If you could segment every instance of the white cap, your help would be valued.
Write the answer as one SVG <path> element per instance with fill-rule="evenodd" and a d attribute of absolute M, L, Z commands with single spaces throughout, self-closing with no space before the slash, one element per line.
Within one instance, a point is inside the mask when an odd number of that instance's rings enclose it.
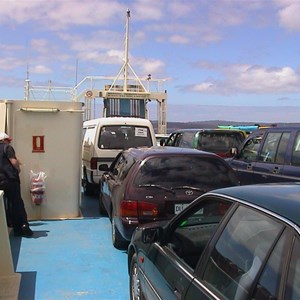
<path fill-rule="evenodd" d="M 0 132 L 0 141 L 4 140 L 8 140 L 10 141 L 13 139 L 11 138 L 4 132 Z"/>

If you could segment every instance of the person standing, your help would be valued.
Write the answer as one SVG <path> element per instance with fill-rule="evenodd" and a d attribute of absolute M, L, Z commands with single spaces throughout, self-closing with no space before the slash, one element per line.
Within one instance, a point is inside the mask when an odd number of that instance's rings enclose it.
<path fill-rule="evenodd" d="M 21 196 L 20 181 L 19 172 L 20 174 L 20 163 L 16 157 L 14 148 L 10 144 L 12 139 L 5 133 L 0 131 L 0 189 L 2 189 L 7 200 L 9 218 L 14 231 L 15 236 L 31 237 L 33 235 L 33 231 L 30 229 L 29 224 L 27 218 L 27 214 L 25 209 L 23 200 Z"/>

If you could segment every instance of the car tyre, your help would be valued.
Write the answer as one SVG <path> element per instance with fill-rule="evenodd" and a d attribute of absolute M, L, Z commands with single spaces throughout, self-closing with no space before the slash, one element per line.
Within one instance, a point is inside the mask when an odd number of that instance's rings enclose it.
<path fill-rule="evenodd" d="M 143 300 L 145 299 L 142 293 L 140 283 L 138 272 L 137 256 L 136 253 L 134 253 L 131 259 L 130 268 L 130 284 L 129 288 L 130 292 L 130 300 Z"/>
<path fill-rule="evenodd" d="M 90 196 L 92 196 L 94 193 L 94 189 L 93 185 L 89 183 L 87 178 L 86 173 L 83 180 L 82 179 L 82 184 L 83 190 L 85 195 Z"/>
<path fill-rule="evenodd" d="M 128 242 L 125 240 L 124 240 L 115 224 L 115 220 L 112 214 L 112 220 L 111 218 L 112 226 L 112 242 L 114 247 L 120 250 L 122 250 L 127 249 L 128 245 Z"/>
<path fill-rule="evenodd" d="M 99 211 L 100 215 L 107 215 L 107 212 L 103 204 L 103 197 L 101 189 L 101 184 L 99 190 L 100 190 L 99 195 Z"/>

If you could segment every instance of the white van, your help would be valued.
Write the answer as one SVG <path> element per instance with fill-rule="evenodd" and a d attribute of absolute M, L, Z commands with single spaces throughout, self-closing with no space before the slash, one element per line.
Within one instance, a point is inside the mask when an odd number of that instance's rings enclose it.
<path fill-rule="evenodd" d="M 109 167 L 113 160 L 121 150 L 133 147 L 150 147 L 157 144 L 156 143 L 155 133 L 151 122 L 147 119 L 128 117 L 107 117 L 85 121 L 83 125 L 82 162 L 82 184 L 85 194 L 90 195 L 98 188 L 100 178 L 103 172 L 98 170 L 99 164 L 107 164 Z"/>

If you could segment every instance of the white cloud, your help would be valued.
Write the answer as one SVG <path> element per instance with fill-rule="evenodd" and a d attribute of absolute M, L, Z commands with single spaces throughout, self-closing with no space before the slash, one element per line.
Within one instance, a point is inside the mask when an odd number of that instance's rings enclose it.
<path fill-rule="evenodd" d="M 4 58 L 0 58 L 0 69 L 8 71 L 8 70 L 12 70 L 21 66 L 25 63 L 24 62 L 22 59 L 20 59 L 13 57 L 2 57 Z"/>
<path fill-rule="evenodd" d="M 156 21 L 161 19 L 164 15 L 163 11 L 164 5 L 165 7 L 164 1 L 158 0 L 136 0 L 132 5 L 132 9 L 130 9 L 132 16 L 138 20 L 151 20 Z"/>
<path fill-rule="evenodd" d="M 24 50 L 24 47 L 22 45 L 12 44 L 11 45 L 5 44 L 0 44 L 0 50 L 2 50 L 6 52 L 12 52 L 17 51 Z"/>
<path fill-rule="evenodd" d="M 135 58 L 132 64 L 133 69 L 135 69 L 135 67 L 138 67 L 140 71 L 139 73 L 142 75 L 149 74 L 157 74 L 161 73 L 163 68 L 165 65 L 165 63 L 159 60 L 151 59 L 147 59 L 137 58 L 136 60 Z"/>
<path fill-rule="evenodd" d="M 277 1 L 277 2 L 281 7 L 278 13 L 279 21 L 282 26 L 292 31 L 300 31 L 300 17 L 299 19 L 300 13 L 300 3 L 299 1 L 291 0 L 279 0 L 281 1 Z"/>
<path fill-rule="evenodd" d="M 194 11 L 195 11 L 197 3 L 192 3 L 194 2 L 190 1 L 188 3 L 184 1 L 178 1 L 172 0 L 174 1 L 169 1 L 168 6 L 169 6 L 168 8 L 170 12 L 171 15 L 176 17 L 178 18 L 187 16 Z"/>
<path fill-rule="evenodd" d="M 192 87 L 192 90 L 198 92 L 208 92 L 212 89 L 214 89 L 214 84 L 210 82 L 202 82 L 204 83 L 197 84 Z"/>
<path fill-rule="evenodd" d="M 29 72 L 33 74 L 48 74 L 52 73 L 52 70 L 46 66 L 42 65 L 38 65 L 34 66 L 30 66 L 29 68 Z"/>
<path fill-rule="evenodd" d="M 180 35 L 176 34 L 178 35 L 172 35 L 169 37 L 169 41 L 172 43 L 183 44 L 185 44 L 189 42 L 189 40 L 186 36 Z"/>
<path fill-rule="evenodd" d="M 203 62 L 200 64 L 203 69 L 206 65 L 209 70 L 219 71 L 218 78 L 214 79 L 210 78 L 209 80 L 198 83 L 188 87 L 194 91 L 208 93 L 233 94 L 245 93 L 256 94 L 292 93 L 296 93 L 300 92 L 300 77 L 291 67 L 271 68 L 241 64 L 219 66 L 219 70 L 216 65 Z"/>
<path fill-rule="evenodd" d="M 101 0 L 101 2 L 94 0 L 81 1 L 81 0 L 64 1 L 58 0 L 45 1 L 41 0 L 34 1 L 0 1 L 0 23 L 7 23 L 12 25 L 16 22 L 19 24 L 23 24 L 29 21 L 36 21 L 48 29 L 57 30 L 65 29 L 75 25 L 95 25 L 106 24 L 111 18 L 118 17 L 123 13 L 125 15 L 125 6 L 118 1 L 110 0 Z"/>

